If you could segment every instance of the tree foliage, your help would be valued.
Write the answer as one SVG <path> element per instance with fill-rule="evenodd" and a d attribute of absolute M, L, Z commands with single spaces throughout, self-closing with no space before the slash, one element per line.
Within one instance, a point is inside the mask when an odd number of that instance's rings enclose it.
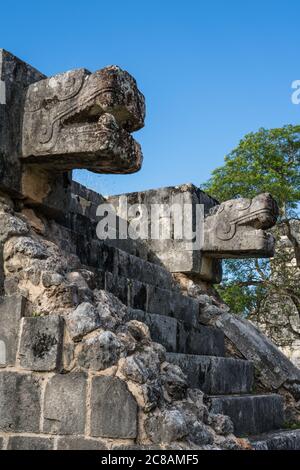
<path fill-rule="evenodd" d="M 296 210 L 300 197 L 300 126 L 289 125 L 281 128 L 267 130 L 262 128 L 257 132 L 247 134 L 230 154 L 225 157 L 225 164 L 213 171 L 211 179 L 202 188 L 208 191 L 212 196 L 221 201 L 239 197 L 252 197 L 262 192 L 270 192 L 277 201 L 281 210 L 281 216 L 286 217 Z"/>
<path fill-rule="evenodd" d="M 277 241 L 276 256 L 271 260 L 225 260 L 223 283 L 216 288 L 234 312 L 246 315 L 255 315 L 259 310 L 262 303 L 270 294 L 289 295 L 294 302 L 300 315 L 300 300 L 299 281 L 300 253 L 299 238 L 295 229 L 296 220 L 299 214 L 300 184 L 300 126 L 287 125 L 281 128 L 267 130 L 262 128 L 258 132 L 247 134 L 230 154 L 226 156 L 224 165 L 213 171 L 210 180 L 201 187 L 221 202 L 230 199 L 240 197 L 253 197 L 262 192 L 269 192 L 277 201 L 280 211 L 279 225 L 272 231 Z M 287 243 L 282 243 L 283 237 L 287 239 Z"/>

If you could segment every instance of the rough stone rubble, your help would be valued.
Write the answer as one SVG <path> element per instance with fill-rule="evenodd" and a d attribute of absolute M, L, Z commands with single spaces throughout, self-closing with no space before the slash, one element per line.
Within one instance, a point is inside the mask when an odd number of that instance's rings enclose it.
<path fill-rule="evenodd" d="M 203 401 L 203 394 L 200 390 L 188 388 L 186 378 L 180 368 L 166 361 L 166 348 L 151 340 L 148 327 L 142 322 L 128 319 L 128 308 L 111 294 L 98 288 L 94 273 L 84 267 L 76 256 L 65 253 L 55 244 L 33 230 L 25 216 L 14 212 L 12 200 L 2 198 L 0 207 L 1 221 L 1 241 L 3 248 L 4 288 L 6 293 L 14 296 L 8 308 L 15 312 L 5 318 L 6 326 L 15 330 L 6 366 L 0 373 L 0 389 L 5 386 L 7 391 L 0 399 L 0 432 L 9 449 L 27 445 L 34 448 L 123 448 L 148 447 L 202 449 L 236 449 L 248 447 L 247 442 L 234 437 L 232 421 L 226 416 L 210 413 Z"/>

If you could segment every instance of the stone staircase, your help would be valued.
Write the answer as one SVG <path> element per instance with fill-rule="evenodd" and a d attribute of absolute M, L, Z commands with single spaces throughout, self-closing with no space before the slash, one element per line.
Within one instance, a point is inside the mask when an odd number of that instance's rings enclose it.
<path fill-rule="evenodd" d="M 254 449 L 300 449 L 300 431 L 283 430 L 284 418 L 283 398 L 278 394 L 255 394 L 253 390 L 254 380 L 254 367 L 251 361 L 226 357 L 225 352 L 224 335 L 221 330 L 213 326 L 204 325 L 199 322 L 200 305 L 198 301 L 182 294 L 169 273 L 161 267 L 111 246 L 102 244 L 98 253 L 98 267 L 97 272 L 102 288 L 114 294 L 129 307 L 128 318 L 142 321 L 148 325 L 153 340 L 160 343 L 166 348 L 168 361 L 181 367 L 188 379 L 189 387 L 201 389 L 205 394 L 205 401 L 212 412 L 228 415 L 232 419 L 237 437 L 249 437 Z"/>
<path fill-rule="evenodd" d="M 161 344 L 166 348 L 168 361 L 181 367 L 188 379 L 188 387 L 201 389 L 205 394 L 206 402 L 212 412 L 228 415 L 232 419 L 237 436 L 250 438 L 254 449 L 300 449 L 300 430 L 292 431 L 282 429 L 284 425 L 284 414 L 283 399 L 278 393 L 255 394 L 253 390 L 254 380 L 254 367 L 251 361 L 226 357 L 224 335 L 221 329 L 203 324 L 198 320 L 201 316 L 201 306 L 198 300 L 184 295 L 170 272 L 160 265 L 146 260 L 146 256 L 136 255 L 105 242 L 89 238 L 86 229 L 84 239 L 80 236 L 69 227 L 61 227 L 63 244 L 66 240 L 73 240 L 73 247 L 61 246 L 77 253 L 86 266 L 95 270 L 98 287 L 112 293 L 128 306 L 128 320 L 134 319 L 147 323 L 153 340 Z"/>

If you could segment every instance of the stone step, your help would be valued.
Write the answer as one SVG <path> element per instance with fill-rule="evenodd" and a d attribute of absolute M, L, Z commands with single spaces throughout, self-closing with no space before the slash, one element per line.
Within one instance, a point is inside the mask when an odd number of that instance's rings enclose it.
<path fill-rule="evenodd" d="M 66 251 L 77 254 L 86 267 L 94 270 L 99 280 L 99 288 L 103 288 L 117 296 L 122 302 L 131 307 L 152 313 L 170 316 L 195 326 L 199 325 L 200 309 L 199 301 L 195 299 L 182 294 L 178 285 L 173 278 L 171 273 L 163 267 L 128 253 L 94 238 L 95 228 L 88 227 L 84 230 L 86 223 L 82 221 L 82 230 L 77 233 L 63 226 L 58 226 L 62 233 L 51 233 L 51 227 L 48 228 L 50 239 L 59 240 L 62 248 Z M 78 223 L 74 225 L 78 228 Z"/>
<path fill-rule="evenodd" d="M 279 394 L 267 394 L 265 395 L 224 396 L 211 396 L 206 399 L 211 412 L 224 414 L 229 416 L 232 420 L 234 425 L 234 431 L 237 436 L 257 435 L 263 433 L 278 429 L 282 427 L 284 418 L 283 399 Z"/>
<path fill-rule="evenodd" d="M 120 276 L 138 280 L 145 283 L 167 289 L 174 289 L 178 288 L 170 272 L 161 266 L 150 262 L 112 246 L 109 246 L 104 243 L 99 243 L 98 261 L 97 265 L 101 270 L 101 262 L 104 269 Z"/>
<path fill-rule="evenodd" d="M 194 388 L 199 388 L 205 393 L 215 395 L 246 393 L 251 393 L 254 375 L 253 370 L 253 364 L 249 361 L 235 359 L 231 358 L 208 356 L 204 356 L 184 354 L 167 353 L 167 360 L 172 363 L 176 364 L 181 367 L 188 378 L 189 387 Z"/>
<path fill-rule="evenodd" d="M 180 353 L 209 356 L 225 356 L 225 351 L 224 336 L 222 331 L 214 327 L 210 326 L 199 325 L 199 327 L 194 327 L 185 323 L 164 315 L 147 313 L 141 310 L 129 309 L 128 314 L 128 318 L 138 320 L 147 324 L 150 330 L 151 336 L 154 341 L 162 344 L 168 352 Z"/>
<path fill-rule="evenodd" d="M 198 301 L 179 292 L 175 292 L 157 287 L 149 286 L 147 300 L 146 311 L 150 313 L 158 313 L 172 317 L 195 326 L 199 326 L 200 306 Z"/>
<path fill-rule="evenodd" d="M 295 430 L 283 430 L 275 431 L 258 436 L 252 437 L 250 439 L 251 444 L 255 450 L 300 450 L 300 428 Z"/>
<path fill-rule="evenodd" d="M 174 280 L 172 274 L 165 268 L 161 265 L 153 263 L 137 255 L 131 254 L 96 238 L 96 223 L 81 215 L 75 214 L 69 214 L 68 220 L 64 221 L 64 225 L 55 226 L 55 230 L 50 225 L 47 229 L 49 233 L 49 238 L 59 242 L 62 249 L 77 255 L 80 259 L 81 263 L 91 268 L 98 269 L 117 275 L 169 290 L 175 290 L 179 291 L 179 287 Z"/>
<path fill-rule="evenodd" d="M 126 277 L 119 274 L 114 274 L 110 272 L 97 270 L 97 274 L 100 281 L 100 287 L 115 295 L 126 305 L 135 309 L 150 313 L 168 316 L 179 320 L 198 328 L 200 315 L 200 307 L 199 303 L 196 299 L 183 295 L 181 292 L 157 287 L 150 284 Z"/>

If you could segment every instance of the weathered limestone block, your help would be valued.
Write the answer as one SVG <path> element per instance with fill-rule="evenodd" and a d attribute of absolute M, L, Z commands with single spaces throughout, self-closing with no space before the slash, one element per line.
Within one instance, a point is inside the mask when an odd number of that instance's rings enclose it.
<path fill-rule="evenodd" d="M 95 291 L 95 299 L 100 320 L 101 326 L 106 329 L 114 330 L 122 321 L 125 317 L 127 312 L 127 308 L 115 296 L 103 290 Z"/>
<path fill-rule="evenodd" d="M 276 223 L 278 212 L 278 207 L 271 195 L 267 193 L 263 193 L 251 199 L 236 199 L 227 201 L 211 210 L 205 221 L 204 242 L 203 251 L 208 255 L 215 258 L 225 258 L 268 257 L 273 256 L 274 252 L 274 237 L 264 231 L 270 228 Z"/>
<path fill-rule="evenodd" d="M 96 437 L 119 438 L 136 438 L 137 434 L 137 405 L 134 398 L 128 390 L 126 384 L 118 378 L 103 376 L 93 378 L 92 386 L 91 405 L 92 410 L 91 423 L 91 435 Z"/>
<path fill-rule="evenodd" d="M 199 302 L 195 299 L 185 296 L 179 293 L 166 290 L 151 286 L 148 286 L 147 306 L 146 310 L 150 313 L 163 313 L 179 320 L 185 321 L 196 327 L 199 323 L 199 315 L 200 311 Z"/>
<path fill-rule="evenodd" d="M 18 335 L 21 319 L 24 313 L 25 305 L 25 299 L 21 296 L 7 296 L 0 299 L 0 367 L 11 366 L 15 365 L 18 342 Z"/>
<path fill-rule="evenodd" d="M 175 399 L 180 400 L 186 397 L 186 393 L 188 386 L 187 381 L 187 377 L 181 369 L 181 368 L 176 365 L 166 362 L 161 365 L 161 379 L 163 387 L 165 391 L 171 398 Z"/>
<path fill-rule="evenodd" d="M 58 316 L 49 316 L 47 317 L 28 317 L 23 319 L 23 324 L 19 355 L 20 364 L 22 368 L 37 371 L 44 371 L 59 370 L 61 366 L 63 332 L 64 320 Z"/>
<path fill-rule="evenodd" d="M 208 402 L 210 407 L 210 411 L 214 414 L 221 414 L 228 415 L 231 419 L 234 425 L 235 435 L 240 436 L 251 435 L 256 435 L 273 430 L 282 428 L 284 420 L 283 403 L 283 398 L 277 394 L 267 394 L 265 395 L 241 395 L 237 396 L 231 395 L 227 395 L 213 396 L 208 398 Z"/>
<path fill-rule="evenodd" d="M 206 325 L 214 325 L 218 317 L 224 313 L 224 309 L 212 304 L 203 304 L 200 299 L 200 313 L 199 320 L 201 324 Z"/>
<path fill-rule="evenodd" d="M 234 428 L 233 424 L 231 420 L 228 416 L 220 414 L 215 414 L 211 413 L 208 418 L 207 423 L 208 424 L 212 427 L 217 434 L 221 435 L 225 435 L 233 434 L 234 432 Z"/>
<path fill-rule="evenodd" d="M 22 125 L 26 94 L 27 88 L 30 84 L 35 83 L 45 78 L 43 74 L 6 51 L 0 48 L 0 189 L 18 196 L 22 196 L 51 209 L 56 211 L 61 210 L 66 207 L 70 194 L 66 186 L 68 176 L 63 174 L 59 175 L 45 172 L 43 168 L 36 170 L 31 167 L 29 172 L 23 168 L 20 159 L 22 155 Z"/>
<path fill-rule="evenodd" d="M 102 440 L 89 439 L 82 437 L 63 437 L 58 439 L 57 450 L 107 450 L 107 445 Z"/>
<path fill-rule="evenodd" d="M 175 353 L 167 353 L 167 360 L 179 366 L 188 377 L 189 386 L 193 388 L 198 388 L 205 393 L 213 395 L 216 394 L 228 394 L 251 393 L 253 384 L 253 367 L 252 362 L 225 357 L 189 355 Z"/>
<path fill-rule="evenodd" d="M 127 278 L 115 275 L 109 272 L 105 272 L 105 289 L 109 292 L 116 296 L 126 305 L 128 304 L 129 288 L 130 283 L 129 282 Z"/>
<path fill-rule="evenodd" d="M 64 281 L 64 280 L 63 276 L 57 273 L 46 271 L 44 271 L 41 278 L 43 286 L 47 288 L 54 286 L 58 286 L 62 284 Z"/>
<path fill-rule="evenodd" d="M 253 361 L 256 369 L 259 374 L 260 381 L 268 388 L 276 390 L 288 380 L 291 381 L 300 382 L 300 370 L 292 364 L 288 358 L 257 328 L 249 321 L 228 313 L 225 313 L 217 319 L 216 324 L 246 359 Z"/>
<path fill-rule="evenodd" d="M 143 410 L 146 414 L 147 413 L 151 411 L 157 407 L 161 401 L 163 397 L 163 389 L 161 384 L 159 380 L 153 380 L 153 381 L 143 384 L 140 388 L 142 392 L 143 404 Z"/>
<path fill-rule="evenodd" d="M 140 169 L 142 158 L 140 147 L 128 133 L 143 128 L 145 108 L 143 95 L 138 91 L 135 80 L 126 72 L 115 66 L 109 66 L 92 74 L 84 69 L 69 71 L 41 81 L 30 86 L 27 91 L 23 124 L 23 157 L 27 162 L 40 163 L 48 167 L 65 171 L 75 168 L 85 168 L 99 173 L 132 172 Z"/>
<path fill-rule="evenodd" d="M 170 443 L 177 440 L 181 440 L 188 435 L 188 427 L 185 418 L 184 414 L 179 410 L 175 409 L 170 409 L 172 410 L 167 410 L 162 413 L 158 413 L 151 415 L 146 419 L 145 424 L 145 429 L 147 434 L 153 443 L 157 444 L 160 443 Z"/>
<path fill-rule="evenodd" d="M 67 374 L 57 374 L 50 378 L 46 386 L 44 402 L 44 416 L 43 431 L 52 434 L 83 434 L 85 429 L 86 395 L 86 375 L 82 372 L 72 372 Z"/>
<path fill-rule="evenodd" d="M 96 214 L 98 206 L 102 203 L 106 203 L 106 199 L 100 194 L 86 187 L 75 181 L 72 181 L 71 188 L 72 196 L 70 206 L 70 213 L 76 214 L 84 216 L 92 220 L 96 220 Z"/>
<path fill-rule="evenodd" d="M 96 308 L 91 304 L 87 302 L 83 302 L 74 311 L 70 313 L 66 319 L 67 327 L 70 335 L 73 340 L 80 340 L 83 336 L 92 331 L 100 327 L 100 319 L 99 314 Z"/>
<path fill-rule="evenodd" d="M 211 428 L 206 425 L 207 421 L 207 410 L 203 405 L 203 412 L 199 414 L 199 410 L 197 406 L 193 403 L 188 402 L 178 403 L 178 410 L 183 414 L 186 424 L 188 431 L 188 442 L 190 442 L 200 446 L 214 444 L 214 434 Z M 195 414 L 198 415 L 198 419 L 195 419 Z M 205 412 L 205 418 L 203 417 Z M 200 418 L 202 413 L 202 419 Z"/>
<path fill-rule="evenodd" d="M 140 282 L 136 280 L 130 280 L 130 284 L 128 290 L 128 305 L 133 308 L 146 311 L 148 308 L 148 289 L 147 284 Z M 125 278 L 120 278 L 123 279 Z"/>
<path fill-rule="evenodd" d="M 275 431 L 268 433 L 264 434 L 258 437 L 254 438 L 250 440 L 251 444 L 255 450 L 262 450 L 266 451 L 279 450 L 299 450 L 300 444 L 300 433 L 299 429 L 295 430 Z"/>
<path fill-rule="evenodd" d="M 169 351 L 176 352 L 178 344 L 182 337 L 181 333 L 182 329 L 178 321 L 174 318 L 162 315 L 154 314 L 150 314 L 140 310 L 129 308 L 128 311 L 128 319 L 141 321 L 146 324 L 149 328 L 151 335 L 152 340 L 158 342 L 164 346 Z"/>
<path fill-rule="evenodd" d="M 223 333 L 218 329 L 214 327 L 200 325 L 196 328 L 191 325 L 167 316 L 158 314 L 150 314 L 143 311 L 129 308 L 128 311 L 128 318 L 138 320 L 148 325 L 151 335 L 152 340 L 161 344 L 165 347 L 168 352 L 177 352 L 189 354 L 224 356 L 225 354 Z"/>
<path fill-rule="evenodd" d="M 0 227 L 0 243 L 3 244 L 10 237 L 15 236 L 26 235 L 29 229 L 26 223 L 23 221 L 14 217 L 11 213 L 7 212 L 2 212 L 1 210 L 0 217 L 1 222 Z"/>
<path fill-rule="evenodd" d="M 168 215 L 161 205 L 168 204 L 170 208 L 176 205 L 187 211 L 183 213 L 183 219 L 191 221 L 191 228 L 195 231 L 196 223 L 196 204 L 202 204 L 204 209 L 204 214 L 207 214 L 211 208 L 217 204 L 217 201 L 206 194 L 192 184 L 185 184 L 180 186 L 163 188 L 142 192 L 130 193 L 122 195 L 127 197 L 128 206 L 136 204 L 145 206 L 148 211 L 149 231 L 147 240 L 141 240 L 139 241 L 148 247 L 148 257 L 150 261 L 164 266 L 172 272 L 202 273 L 206 276 L 206 271 L 208 271 L 209 280 L 213 276 L 218 280 L 220 271 L 220 261 L 202 259 L 200 248 L 195 249 L 191 249 L 190 245 L 190 241 L 182 239 L 176 239 L 174 235 L 174 227 L 169 222 Z M 159 213 L 159 222 L 160 234 L 164 233 L 170 233 L 169 239 L 153 239 L 150 235 L 150 230 L 151 212 L 153 208 L 157 208 Z M 120 200 L 120 195 L 108 197 L 108 202 L 113 205 L 118 215 L 122 220 L 122 205 L 119 204 Z M 123 240 L 119 239 L 115 241 L 121 249 L 125 249 Z M 134 216 L 128 218 L 129 224 Z M 191 211 L 184 209 L 189 206 Z M 169 224 L 170 226 L 170 232 L 168 229 Z"/>
<path fill-rule="evenodd" d="M 21 165 L 19 159 L 21 155 L 22 139 L 22 116 L 24 108 L 26 87 L 33 83 L 46 77 L 30 66 L 3 49 L 0 49 L 0 188 L 12 192 L 21 192 Z"/>
<path fill-rule="evenodd" d="M 22 436 L 10 436 L 8 443 L 7 450 L 53 450 L 54 444 L 54 440 L 48 437 Z"/>
<path fill-rule="evenodd" d="M 31 374 L 23 374 L 16 372 L 0 371 L 0 430 L 4 432 L 39 432 L 40 412 L 41 412 L 40 399 L 40 385 L 38 379 Z"/>
<path fill-rule="evenodd" d="M 18 253 L 25 256 L 25 257 L 38 259 L 40 260 L 45 259 L 50 256 L 45 246 L 40 241 L 29 236 L 25 237 L 26 236 L 19 236 L 18 238 L 11 240 L 5 245 L 4 254 L 4 259 L 6 260 L 12 257 Z"/>
<path fill-rule="evenodd" d="M 144 260 L 120 250 L 113 249 L 113 246 L 111 250 L 114 255 L 113 258 L 113 268 L 115 273 L 125 277 L 149 284 L 159 286 L 166 289 L 174 289 L 175 285 L 171 274 L 167 270 L 160 266 Z"/>
<path fill-rule="evenodd" d="M 131 380 L 140 384 L 157 379 L 160 371 L 160 366 L 161 358 L 158 352 L 154 348 L 148 347 L 144 347 L 142 351 L 137 351 L 136 353 L 125 358 L 120 368 L 121 372 L 127 379 Z"/>
<path fill-rule="evenodd" d="M 95 336 L 87 339 L 82 342 L 82 349 L 78 357 L 78 364 L 85 368 L 95 370 L 103 370 L 115 364 L 119 360 L 121 349 L 121 344 L 115 334 L 109 331 L 104 331 Z"/>

